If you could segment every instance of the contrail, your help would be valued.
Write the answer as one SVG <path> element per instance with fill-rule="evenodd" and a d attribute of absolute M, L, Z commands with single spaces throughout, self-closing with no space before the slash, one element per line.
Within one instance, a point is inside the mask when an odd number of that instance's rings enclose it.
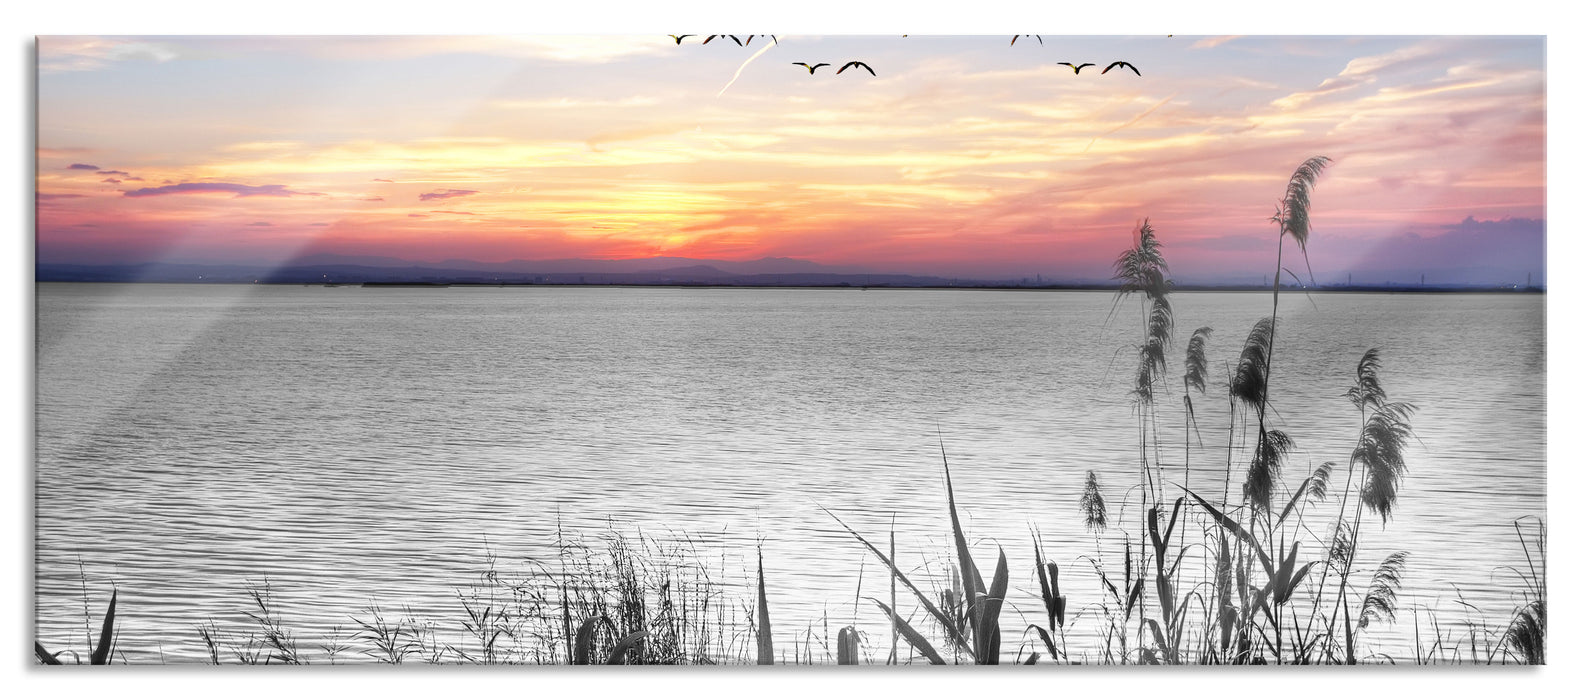
<path fill-rule="evenodd" d="M 763 44 L 763 48 L 751 56 L 741 65 L 728 83 L 717 93 L 716 97 L 722 96 L 725 91 L 737 80 L 747 65 L 767 51 L 777 43 L 773 42 Z"/>
<path fill-rule="evenodd" d="M 1140 121 L 1173 99 L 1180 92 L 1177 92 L 1165 98 L 1165 99 L 1151 107 L 1129 121 L 1103 134 L 1094 137 L 1082 153 L 1086 153 L 1097 140 L 1113 134 Z"/>

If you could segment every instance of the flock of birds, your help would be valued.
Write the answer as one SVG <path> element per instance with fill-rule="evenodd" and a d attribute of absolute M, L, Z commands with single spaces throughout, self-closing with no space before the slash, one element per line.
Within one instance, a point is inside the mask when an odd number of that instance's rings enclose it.
<path fill-rule="evenodd" d="M 1115 61 L 1101 71 L 1101 75 L 1106 73 L 1115 68 L 1120 67 L 1129 68 L 1140 77 L 1140 71 L 1133 65 L 1128 62 L 1122 61 Z M 1079 65 L 1075 65 L 1069 62 L 1061 62 L 1057 65 L 1065 65 L 1072 68 L 1075 74 L 1079 75 L 1081 69 L 1090 66 L 1094 66 L 1097 64 L 1089 63 L 1083 63 Z"/>
<path fill-rule="evenodd" d="M 865 69 L 876 77 L 876 74 L 870 66 L 863 62 L 859 61 L 850 61 L 837 70 L 835 74 L 839 74 L 849 68 L 858 67 Z M 827 63 L 819 63 L 811 65 L 804 62 L 795 62 L 791 65 L 800 65 L 807 69 L 810 74 L 814 74 L 817 68 L 832 65 Z"/>
<path fill-rule="evenodd" d="M 729 38 L 739 46 L 748 46 L 756 36 L 767 36 L 778 46 L 778 40 L 775 35 L 746 35 L 745 41 L 734 35 L 707 35 L 701 43 L 706 44 L 716 38 Z M 1101 76 L 1118 67 L 1130 69 L 1140 77 L 1142 73 L 1132 64 L 1125 61 L 1115 61 L 1100 71 Z M 876 72 L 867 64 L 861 61 L 849 61 L 836 71 L 837 75 L 851 68 L 863 68 L 876 78 Z M 819 67 L 831 66 L 829 63 L 822 63 L 793 62 L 792 65 L 803 66 L 812 76 Z M 1083 68 L 1097 65 L 1093 63 L 1074 64 L 1070 62 L 1061 62 L 1057 65 L 1064 65 L 1072 68 L 1078 76 Z M 685 38 L 699 35 L 669 35 L 679 46 Z M 1013 46 L 1018 38 L 1025 36 L 1032 36 L 1042 45 L 1041 35 L 1016 35 L 1010 40 Z"/>

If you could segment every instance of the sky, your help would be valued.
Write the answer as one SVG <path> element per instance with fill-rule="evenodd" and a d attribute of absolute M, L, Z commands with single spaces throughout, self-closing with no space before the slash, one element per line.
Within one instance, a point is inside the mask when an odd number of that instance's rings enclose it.
<path fill-rule="evenodd" d="M 987 278 L 1103 279 L 1145 218 L 1157 233 L 1178 282 L 1245 281 L 1274 273 L 1278 234 L 1270 220 L 1296 167 L 1314 155 L 1333 159 L 1314 190 L 1307 257 L 1286 248 L 1286 266 L 1319 283 L 1405 281 L 1494 284 L 1544 282 L 1546 215 L 1546 43 L 1543 36 L 1084 36 L 792 35 L 676 40 L 663 34 L 331 37 L 39 37 L 37 63 L 36 258 L 39 263 L 205 262 L 274 265 L 307 254 L 378 255 L 417 261 L 680 257 L 729 260 L 787 257 L 881 272 Z M 863 60 L 876 72 L 836 69 Z M 811 74 L 795 62 L 832 64 Z M 1075 73 L 1060 61 L 1097 64 Z"/>

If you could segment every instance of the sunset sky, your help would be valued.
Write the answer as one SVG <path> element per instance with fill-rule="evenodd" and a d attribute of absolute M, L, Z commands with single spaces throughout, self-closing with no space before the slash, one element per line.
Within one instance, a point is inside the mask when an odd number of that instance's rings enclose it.
<path fill-rule="evenodd" d="M 1179 281 L 1213 281 L 1272 273 L 1277 230 L 1268 222 L 1294 168 L 1313 155 L 1335 159 L 1314 192 L 1310 262 L 1318 282 L 1408 280 L 1491 283 L 1544 282 L 1546 218 L 1546 45 L 1543 37 L 1085 36 L 923 36 L 759 36 L 748 45 L 646 34 L 613 36 L 413 37 L 41 37 L 38 42 L 37 259 L 39 263 L 218 262 L 271 265 L 312 253 L 389 256 L 418 261 L 678 256 L 728 260 L 787 257 L 883 272 L 980 277 L 1103 278 L 1143 218 L 1150 218 Z M 876 73 L 835 70 L 851 59 L 865 61 Z M 1130 61 L 1141 71 L 1099 71 L 1116 59 Z M 1075 74 L 1059 61 L 1098 63 Z M 833 64 L 811 75 L 796 61 Z"/>

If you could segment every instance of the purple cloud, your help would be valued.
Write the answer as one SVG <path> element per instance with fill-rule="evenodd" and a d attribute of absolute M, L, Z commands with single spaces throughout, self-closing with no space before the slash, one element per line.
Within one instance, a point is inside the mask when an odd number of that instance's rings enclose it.
<path fill-rule="evenodd" d="M 271 222 L 263 221 L 248 224 L 247 226 L 252 227 L 272 227 L 273 225 Z"/>
<path fill-rule="evenodd" d="M 118 176 L 130 178 L 130 173 L 118 170 L 99 170 L 95 174 L 107 176 Z"/>
<path fill-rule="evenodd" d="M 1373 243 L 1366 248 L 1367 255 L 1349 265 L 1352 269 L 1398 280 L 1404 279 L 1417 280 L 1421 274 L 1431 283 L 1493 282 L 1500 283 L 1516 283 L 1525 280 L 1525 275 L 1534 272 L 1536 282 L 1544 279 L 1546 247 L 1546 220 L 1515 217 L 1481 220 L 1469 216 L 1457 223 L 1421 228 L 1422 234 L 1408 230 Z M 1353 246 L 1368 245 L 1358 240 Z"/>
<path fill-rule="evenodd" d="M 444 189 L 433 192 L 420 194 L 419 199 L 423 201 L 440 200 L 467 196 L 477 194 L 477 191 L 472 190 Z"/>
<path fill-rule="evenodd" d="M 384 201 L 384 198 L 380 196 L 374 196 L 372 197 L 368 197 L 360 198 L 359 202 L 360 201 L 374 202 L 377 201 Z"/>
<path fill-rule="evenodd" d="M 106 183 L 115 184 L 121 184 L 122 180 L 114 178 L 106 178 L 100 182 Z"/>
<path fill-rule="evenodd" d="M 98 166 L 80 163 L 74 163 L 64 168 L 70 170 L 91 170 L 96 171 L 100 169 Z"/>
<path fill-rule="evenodd" d="M 445 210 L 431 210 L 430 213 L 443 214 L 459 215 L 472 216 L 476 216 L 476 214 L 472 212 Z"/>
<path fill-rule="evenodd" d="M 179 183 L 179 184 L 125 191 L 123 195 L 127 197 L 140 197 L 195 193 L 224 192 L 233 193 L 237 198 L 256 196 L 283 197 L 299 196 L 320 196 L 322 193 L 299 192 L 286 189 L 284 185 L 273 185 L 253 186 L 230 183 Z"/>
<path fill-rule="evenodd" d="M 40 201 L 50 201 L 64 199 L 81 198 L 85 196 L 80 194 L 48 193 L 40 192 L 36 194 L 36 199 Z"/>
<path fill-rule="evenodd" d="M 377 178 L 372 179 L 374 182 L 393 183 L 394 181 L 389 179 Z"/>

